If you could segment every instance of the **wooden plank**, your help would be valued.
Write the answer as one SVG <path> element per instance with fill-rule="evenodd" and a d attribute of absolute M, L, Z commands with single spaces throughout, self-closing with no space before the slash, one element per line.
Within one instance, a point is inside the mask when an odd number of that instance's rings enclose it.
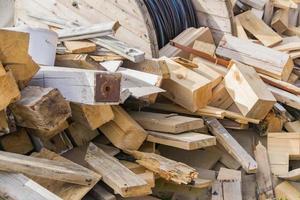
<path fill-rule="evenodd" d="M 250 41 L 240 39 L 232 36 L 226 35 L 219 44 L 216 53 L 221 56 L 236 60 L 243 63 L 254 67 L 257 72 L 282 80 L 287 81 L 293 68 L 293 64 L 291 59 L 289 55 L 263 46 L 258 44 L 253 43 Z"/>
<path fill-rule="evenodd" d="M 88 128 L 92 130 L 94 130 L 99 127 L 108 122 L 114 118 L 114 115 L 112 109 L 110 105 L 90 105 L 75 103 L 71 102 L 70 104 L 72 112 L 72 119 L 76 122 L 80 123 Z"/>
<path fill-rule="evenodd" d="M 279 175 L 278 177 L 285 180 L 294 181 L 299 181 L 300 179 L 300 169 L 295 169 L 288 172 L 289 173 Z"/>
<path fill-rule="evenodd" d="M 292 122 L 288 122 L 284 123 L 284 128 L 289 132 L 298 132 L 300 129 L 300 121 L 296 121 Z"/>
<path fill-rule="evenodd" d="M 145 58 L 145 53 L 140 50 L 129 46 L 123 42 L 120 41 L 111 36 L 103 36 L 99 38 L 90 39 L 90 41 L 94 42 L 96 44 L 108 49 L 109 50 L 128 59 L 133 62 L 137 63 L 142 62 Z"/>
<path fill-rule="evenodd" d="M 148 131 L 149 134 L 147 138 L 147 141 L 164 145 L 176 147 L 182 149 L 189 150 L 193 150 L 207 147 L 216 145 L 216 138 L 212 136 L 193 132 L 182 133 L 177 135 L 172 135 L 172 134 L 156 132 L 152 131 Z"/>
<path fill-rule="evenodd" d="M 90 185 L 91 186 L 86 186 L 70 183 L 55 180 L 49 179 L 33 176 L 32 179 L 46 188 L 61 198 L 65 200 L 80 200 L 95 186 L 96 182 L 95 183 Z M 68 163 L 76 165 L 76 164 L 69 160 L 57 154 L 46 149 L 42 149 L 41 151 L 32 155 L 33 156 L 38 158 L 42 158 L 61 162 Z M 100 180 L 100 175 L 95 173 L 96 172 L 92 172 L 94 177 L 98 177 Z"/>
<path fill-rule="evenodd" d="M 66 131 L 69 135 L 71 140 L 72 140 L 75 145 L 80 146 L 88 144 L 89 142 L 97 136 L 99 135 L 99 133 L 97 129 L 95 130 L 90 130 L 84 126 L 79 123 L 75 122 L 72 122 Z"/>
<path fill-rule="evenodd" d="M 112 188 L 114 189 L 114 191 L 124 197 L 144 196 L 151 193 L 151 189 L 145 181 L 136 175 L 127 168 L 122 165 L 118 160 L 112 157 L 107 154 L 102 150 L 94 145 L 95 144 L 90 143 L 87 152 L 85 159 L 93 169 L 101 175 L 104 182 Z"/>
<path fill-rule="evenodd" d="M 264 7 L 267 2 L 266 0 L 239 0 L 242 2 L 254 8 L 259 9 L 260 9 L 260 10 L 264 8 Z"/>
<path fill-rule="evenodd" d="M 144 129 L 152 131 L 164 132 L 177 134 L 202 128 L 204 125 L 203 119 L 197 118 L 182 116 L 175 114 L 165 114 L 146 112 L 129 112 L 130 116 L 140 124 Z"/>
<path fill-rule="evenodd" d="M 272 93 L 276 99 L 277 101 L 292 107 L 298 109 L 300 109 L 300 97 L 291 93 L 285 91 L 275 87 L 268 85 L 268 88 Z"/>
<path fill-rule="evenodd" d="M 276 198 L 280 199 L 284 199 L 299 200 L 300 198 L 300 191 L 299 191 L 293 186 L 289 183 L 289 182 L 285 181 L 276 186 L 275 189 Z"/>
<path fill-rule="evenodd" d="M 172 181 L 178 184 L 188 184 L 190 183 L 198 177 L 198 174 L 195 169 L 192 168 L 183 163 L 178 162 L 174 161 L 153 153 L 148 153 L 137 151 L 128 151 L 128 154 L 129 153 L 137 159 L 136 162 L 143 166 L 151 171 L 152 171 L 168 181 Z"/>
<path fill-rule="evenodd" d="M 66 28 L 59 30 L 56 31 L 58 35 L 59 40 L 62 41 L 74 40 L 87 39 L 99 37 L 108 35 L 113 34 L 116 29 L 118 28 L 119 24 L 116 22 L 108 22 L 104 23 L 94 24 L 90 26 L 83 26 L 71 28 Z"/>
<path fill-rule="evenodd" d="M 39 65 L 34 62 L 30 56 L 29 55 L 27 61 L 23 64 L 9 64 L 5 66 L 5 69 L 9 71 L 11 71 L 15 79 L 18 84 L 19 88 L 21 88 L 21 89 L 27 86 L 29 82 L 32 78 L 38 71 L 39 69 Z"/>
<path fill-rule="evenodd" d="M 199 109 L 205 107 L 212 95 L 212 88 L 211 81 L 205 77 L 175 62 L 168 58 L 164 57 L 161 59 L 164 60 L 166 65 L 169 70 L 169 75 L 170 75 L 168 79 L 164 79 L 161 87 L 167 91 L 164 95 L 171 100 L 187 109 L 192 112 L 194 112 Z"/>
<path fill-rule="evenodd" d="M 2 110 L 6 108 L 9 104 L 14 102 L 19 99 L 20 99 L 20 92 L 17 84 L 11 72 L 7 72 L 5 75 L 1 76 L 0 77 L 0 110 Z"/>
<path fill-rule="evenodd" d="M 259 194 L 259 199 L 271 199 L 275 198 L 273 187 L 272 178 L 272 176 L 268 154 L 266 149 L 259 141 L 259 143 L 256 147 L 254 152 L 256 161 L 257 161 L 258 166 L 256 176 L 256 180 L 258 188 Z"/>
<path fill-rule="evenodd" d="M 62 199 L 34 181 L 25 176 L 21 174 L 16 174 L 4 172 L 1 172 L 0 177 L 0 198 L 4 199 L 25 200 L 62 200 Z"/>
<path fill-rule="evenodd" d="M 245 31 L 238 17 L 233 18 L 235 19 L 235 22 L 237 34 L 236 34 L 238 38 L 245 39 L 247 39 L 245 40 L 249 39 L 246 32 Z"/>
<path fill-rule="evenodd" d="M 0 51 L 2 52 L 0 56 L 0 59 L 3 64 L 24 64 L 27 62 L 28 56 L 29 39 L 29 35 L 28 33 L 20 32 L 5 30 L 2 29 L 0 32 L 0 39 L 2 42 L 0 46 Z"/>
<path fill-rule="evenodd" d="M 31 82 L 31 85 L 46 87 L 51 87 L 59 89 L 62 94 L 67 100 L 75 102 L 93 105 L 106 103 L 111 104 L 115 104 L 119 102 L 120 94 L 120 89 L 121 75 L 118 73 L 112 73 L 95 70 L 76 69 L 72 68 L 58 67 L 43 66 L 36 75 Z"/>
<path fill-rule="evenodd" d="M 9 152 L 21 154 L 26 154 L 32 151 L 34 148 L 30 138 L 29 137 L 25 129 L 23 127 L 16 132 L 9 134 L 0 138 L 0 144 L 3 150 Z"/>
<path fill-rule="evenodd" d="M 267 3 L 265 5 L 264 10 L 264 14 L 263 19 L 266 24 L 269 25 L 271 24 L 272 19 L 274 11 L 274 5 L 272 1 L 267 1 Z"/>
<path fill-rule="evenodd" d="M 288 9 L 292 8 L 293 9 L 297 9 L 298 7 L 296 3 L 292 0 L 274 0 L 273 3 L 275 7 L 284 9 Z"/>
<path fill-rule="evenodd" d="M 72 53 L 88 53 L 96 51 L 96 49 L 97 49 L 95 44 L 91 42 L 83 40 L 79 41 L 66 41 L 63 43 L 64 45 L 67 49 L 69 51 Z"/>
<path fill-rule="evenodd" d="M 46 140 L 54 137 L 60 133 L 62 132 L 69 127 L 69 125 L 67 121 L 62 121 L 64 122 L 59 123 L 54 129 L 50 130 L 32 129 L 27 129 L 30 134 L 32 134 L 37 137 L 41 138 L 42 140 Z"/>
<path fill-rule="evenodd" d="M 57 89 L 49 88 L 44 88 L 32 86 L 24 88 L 21 93 L 22 97 L 20 100 L 10 106 L 11 109 L 15 117 L 16 122 L 20 126 L 28 128 L 46 130 L 51 130 L 55 128 L 59 124 L 65 121 L 71 114 L 71 110 L 69 104 L 60 93 Z"/>
<path fill-rule="evenodd" d="M 255 37 L 266 46 L 268 47 L 273 46 L 281 42 L 282 41 L 282 37 L 274 31 L 260 19 L 254 15 L 252 11 L 247 11 L 237 16 L 237 17 L 241 23 L 242 26 Z"/>
<path fill-rule="evenodd" d="M 289 17 L 289 11 L 284 9 L 280 9 L 275 12 L 271 22 L 271 27 L 276 30 L 276 32 L 280 34 L 284 32 L 288 29 L 289 23 L 288 21 Z"/>
<path fill-rule="evenodd" d="M 93 59 L 87 54 L 66 54 L 64 55 L 56 55 L 55 65 L 57 66 L 73 68 L 86 69 L 88 69 L 105 71 L 107 70 L 100 64 Z"/>
<path fill-rule="evenodd" d="M 216 119 L 212 118 L 206 118 L 205 121 L 207 124 L 211 132 L 214 136 L 216 136 L 217 141 L 226 149 L 228 153 L 236 159 L 247 173 L 256 173 L 257 168 L 257 164 L 256 162 L 244 149 L 230 134 Z"/>
<path fill-rule="evenodd" d="M 112 106 L 113 111 L 115 116 L 113 120 L 107 123 L 100 127 L 101 132 L 117 147 L 121 149 L 125 149 L 136 150 L 140 147 L 146 138 L 147 134 L 145 130 L 133 119 L 130 116 L 122 107 L 118 106 Z"/>
<path fill-rule="evenodd" d="M 92 189 L 90 192 L 90 195 L 96 199 L 94 200 L 116 200 L 116 199 L 115 195 L 114 195 L 107 191 L 104 187 L 99 184 L 96 184 Z"/>
<path fill-rule="evenodd" d="M 78 165 L 70 164 L 63 162 L 55 161 L 27 156 L 6 152 L 1 151 L 0 156 L 1 162 L 0 167 L 2 171 L 22 173 L 29 175 L 52 179 L 67 182 L 73 183 L 81 185 L 89 185 L 93 184 L 99 180 L 99 177 L 95 176 L 95 174 L 91 171 L 85 168 Z"/>
<path fill-rule="evenodd" d="M 271 109 L 276 102 L 276 100 L 270 91 L 268 91 L 267 87 L 253 68 L 249 66 L 240 63 L 236 63 L 236 64 L 232 66 L 228 73 L 224 78 L 225 87 L 233 100 L 243 115 L 251 118 L 260 119 L 258 120 L 264 119 Z"/>

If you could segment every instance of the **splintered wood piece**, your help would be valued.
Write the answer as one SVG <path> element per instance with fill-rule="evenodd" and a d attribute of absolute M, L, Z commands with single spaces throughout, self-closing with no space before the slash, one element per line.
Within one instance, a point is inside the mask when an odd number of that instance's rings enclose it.
<path fill-rule="evenodd" d="M 72 53 L 89 53 L 97 50 L 96 46 L 97 45 L 91 42 L 87 41 L 86 41 L 82 40 L 84 41 L 66 41 L 64 42 L 64 46 Z"/>
<path fill-rule="evenodd" d="M 299 191 L 293 186 L 288 182 L 286 180 L 275 187 L 275 192 L 277 200 L 278 199 L 299 200 L 300 198 L 300 191 Z"/>
<path fill-rule="evenodd" d="M 114 104 L 119 103 L 120 97 L 120 91 L 121 73 L 115 73 L 105 72 L 97 70 L 91 70 L 71 68 L 47 66 L 43 66 L 36 75 L 33 79 L 30 84 L 36 86 L 57 88 L 67 100 L 75 102 L 93 105 L 106 104 Z"/>
<path fill-rule="evenodd" d="M 226 149 L 228 153 L 238 161 L 246 172 L 249 173 L 256 173 L 257 169 L 257 164 L 256 162 L 245 150 L 230 134 L 215 118 L 206 118 L 205 121 L 207 124 L 211 132 L 214 136 L 216 136 L 217 141 Z"/>
<path fill-rule="evenodd" d="M 53 193 L 48 190 L 34 181 L 25 176 L 21 174 L 17 174 L 4 172 L 0 172 L 0 199 L 19 200 L 62 200 L 61 198 L 57 196 Z"/>
<path fill-rule="evenodd" d="M 87 153 L 85 159 L 88 163 L 92 169 L 93 169 L 97 172 L 102 176 L 102 180 L 113 189 L 117 193 L 124 197 L 144 196 L 151 193 L 151 189 L 146 182 L 120 163 L 117 159 L 107 154 L 102 150 L 96 146 L 92 143 L 88 146 Z"/>
<path fill-rule="evenodd" d="M 164 79 L 161 87 L 167 91 L 164 95 L 171 100 L 187 109 L 192 112 L 194 112 L 201 108 L 205 107 L 208 103 L 208 102 L 212 95 L 212 88 L 211 81 L 207 78 L 189 69 L 188 69 L 172 60 L 168 58 L 164 57 L 162 59 L 169 70 L 169 79 Z"/>
<path fill-rule="evenodd" d="M 5 66 L 6 69 L 12 73 L 14 77 L 20 88 L 23 88 L 27 86 L 32 78 L 37 73 L 40 68 L 38 64 L 34 62 L 30 56 L 28 56 L 28 60 L 23 64 L 9 64 Z"/>
<path fill-rule="evenodd" d="M 146 112 L 129 112 L 130 116 L 140 124 L 143 128 L 147 130 L 154 131 L 164 132 L 177 134 L 180 133 L 194 130 L 199 129 L 204 127 L 204 123 L 202 119 L 177 115 L 178 114 L 165 114 Z"/>
<path fill-rule="evenodd" d="M 115 116 L 113 120 L 103 125 L 99 128 L 108 139 L 117 147 L 121 149 L 137 150 L 142 145 L 145 140 L 147 136 L 147 132 L 133 119 L 130 116 L 122 107 L 118 106 L 112 106 L 113 111 L 114 115 Z"/>
<path fill-rule="evenodd" d="M 49 88 L 43 88 L 39 87 L 29 86 L 22 90 L 21 94 L 22 98 L 18 101 L 10 106 L 11 109 L 15 117 L 17 124 L 20 126 L 28 128 L 46 130 L 51 130 L 55 128 L 59 124 L 65 121 L 71 114 L 71 110 L 69 104 L 63 97 L 57 89 Z"/>
<path fill-rule="evenodd" d="M 72 112 L 72 119 L 77 122 L 82 124 L 88 128 L 92 130 L 94 130 L 98 128 L 104 124 L 110 121 L 114 118 L 114 115 L 112 109 L 110 105 L 90 105 L 75 103 L 71 102 L 70 104 Z"/>
<path fill-rule="evenodd" d="M 35 181 L 43 186 L 60 197 L 65 200 L 80 200 L 95 186 L 97 182 L 96 181 L 92 184 L 90 186 L 86 186 L 70 183 L 44 178 L 34 176 L 30 177 Z M 41 151 L 32 155 L 33 156 L 38 158 L 42 158 L 56 161 L 63 162 L 69 164 L 77 165 L 77 164 L 57 154 L 46 149 L 42 149 Z M 101 177 L 100 175 L 92 171 L 93 177 L 100 179 Z M 78 166 L 82 167 L 83 166 L 79 165 Z"/>
<path fill-rule="evenodd" d="M 0 111 L 5 109 L 9 104 L 14 102 L 19 99 L 20 99 L 20 92 L 17 84 L 11 72 L 7 72 L 5 75 L 1 76 L 0 77 Z"/>
<path fill-rule="evenodd" d="M 70 136 L 72 141 L 76 144 L 74 145 L 80 146 L 88 144 L 89 142 L 97 136 L 99 135 L 99 133 L 97 129 L 95 130 L 90 130 L 84 126 L 79 123 L 75 122 L 73 122 L 68 128 L 66 131 Z"/>
<path fill-rule="evenodd" d="M 74 68 L 85 69 L 99 70 L 106 71 L 106 69 L 93 59 L 87 54 L 67 54 L 65 55 L 56 55 L 55 65 L 57 66 Z"/>
<path fill-rule="evenodd" d="M 207 147 L 216 145 L 216 138 L 213 136 L 192 132 L 183 133 L 176 135 L 172 135 L 172 134 L 149 131 L 148 132 L 149 134 L 147 138 L 147 141 L 159 144 L 161 144 L 187 150 L 193 150 Z"/>
<path fill-rule="evenodd" d="M 281 34 L 282 33 L 288 29 L 289 23 L 289 10 L 284 9 L 280 9 L 275 12 L 271 22 L 271 27 L 275 29 L 277 33 Z"/>
<path fill-rule="evenodd" d="M 243 63 L 254 67 L 257 72 L 282 80 L 287 81 L 293 69 L 294 64 L 292 60 L 288 54 L 281 52 L 275 50 L 252 42 L 247 40 L 240 39 L 233 36 L 225 35 L 222 39 L 216 51 L 217 54 L 224 57 L 236 60 Z"/>
<path fill-rule="evenodd" d="M 264 23 L 264 21 L 255 16 L 252 11 L 247 11 L 237 16 L 243 27 L 261 42 L 266 46 L 268 47 L 273 46 L 277 44 L 282 41 L 282 37 L 271 29 L 268 25 Z"/>
<path fill-rule="evenodd" d="M 300 157 L 300 133 L 282 133 L 278 132 L 280 133 L 269 133 L 267 143 L 268 141 L 268 152 L 269 154 L 272 171 L 273 174 L 278 175 L 286 174 L 288 173 L 289 165 L 289 159 L 299 159 Z"/>
<path fill-rule="evenodd" d="M 245 65 L 241 63 L 237 63 L 232 66 L 228 73 L 224 78 L 225 87 L 233 100 L 243 115 L 251 118 L 260 119 L 258 120 L 264 119 L 271 109 L 276 102 L 276 100 L 272 94 L 267 88 L 267 87 L 253 68 L 249 66 Z"/>
<path fill-rule="evenodd" d="M 57 180 L 87 186 L 99 181 L 99 177 L 97 177 L 89 170 L 79 165 L 66 163 L 66 162 L 53 161 L 47 159 L 37 158 L 1 151 L 0 154 L 0 161 L 1 159 L 0 170 L 10 172 L 23 173 L 31 176 L 35 176 Z"/>
<path fill-rule="evenodd" d="M 128 153 L 135 157 L 137 159 L 136 162 L 143 166 L 151 171 L 152 171 L 168 181 L 172 181 L 178 184 L 188 184 L 190 183 L 198 177 L 198 174 L 195 169 L 194 169 L 183 163 L 177 162 L 153 153 L 148 153 L 137 151 L 128 151 Z"/>
<path fill-rule="evenodd" d="M 33 150 L 34 148 L 30 138 L 29 137 L 25 129 L 23 128 L 22 128 L 17 131 L 18 132 L 11 133 L 0 138 L 0 144 L 3 150 L 9 152 L 21 154 L 26 154 Z"/>
<path fill-rule="evenodd" d="M 1 51 L 0 58 L 1 61 L 4 65 L 9 64 L 24 64 L 27 62 L 28 56 L 29 39 L 29 35 L 28 33 L 12 31 L 5 30 L 1 29 L 0 32 L 0 39 L 1 43 L 0 48 L 0 53 Z"/>
<path fill-rule="evenodd" d="M 274 193 L 272 180 L 272 176 L 269 158 L 268 155 L 266 148 L 259 142 L 259 143 L 256 147 L 254 153 L 258 166 L 256 176 L 256 180 L 258 188 L 259 194 L 259 199 L 274 199 L 275 197 Z"/>

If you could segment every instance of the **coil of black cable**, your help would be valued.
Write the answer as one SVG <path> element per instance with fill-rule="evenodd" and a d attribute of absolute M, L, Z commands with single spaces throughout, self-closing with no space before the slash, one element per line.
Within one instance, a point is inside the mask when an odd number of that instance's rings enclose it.
<path fill-rule="evenodd" d="M 167 44 L 171 40 L 181 33 L 184 30 L 190 27 L 198 27 L 198 23 L 196 13 L 193 5 L 192 0 L 144 0 L 151 18 L 154 25 L 158 42 L 159 48 L 161 48 Z"/>

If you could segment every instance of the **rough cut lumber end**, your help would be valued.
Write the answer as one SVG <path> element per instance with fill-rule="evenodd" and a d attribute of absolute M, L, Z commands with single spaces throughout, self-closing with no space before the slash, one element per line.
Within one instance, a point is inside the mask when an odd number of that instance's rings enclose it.
<path fill-rule="evenodd" d="M 23 127 L 35 129 L 48 130 L 48 131 L 53 129 L 60 123 L 64 122 L 71 114 L 70 104 L 66 101 L 57 89 L 49 88 L 43 88 L 39 87 L 29 86 L 22 90 L 21 94 L 22 98 L 18 101 L 10 106 L 15 118 L 18 125 Z"/>
<path fill-rule="evenodd" d="M 243 115 L 251 118 L 260 119 L 264 119 L 271 109 L 276 102 L 276 100 L 272 94 L 267 88 L 265 84 L 253 68 L 249 66 L 239 63 L 235 63 L 237 64 L 233 65 L 224 79 L 226 89 Z"/>

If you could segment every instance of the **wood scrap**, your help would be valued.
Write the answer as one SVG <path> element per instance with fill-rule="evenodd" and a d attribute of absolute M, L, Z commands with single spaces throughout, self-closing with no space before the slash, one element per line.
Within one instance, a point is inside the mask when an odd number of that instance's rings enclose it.
<path fill-rule="evenodd" d="M 82 40 L 83 41 L 64 41 L 64 46 L 72 53 L 89 53 L 95 51 L 97 49 L 95 44 L 91 42 Z"/>
<path fill-rule="evenodd" d="M 87 69 L 99 70 L 106 71 L 106 70 L 102 65 L 95 61 L 87 54 L 67 54 L 65 55 L 58 55 L 56 56 L 55 65 L 57 66 L 74 68 Z"/>

